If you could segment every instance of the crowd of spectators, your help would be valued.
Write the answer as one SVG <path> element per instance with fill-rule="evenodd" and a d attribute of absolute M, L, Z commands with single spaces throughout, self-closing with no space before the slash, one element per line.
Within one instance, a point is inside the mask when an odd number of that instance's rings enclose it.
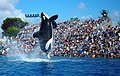
<path fill-rule="evenodd" d="M 37 38 L 33 38 L 33 33 L 39 30 L 40 26 L 40 24 L 32 24 L 28 26 L 26 26 L 22 29 L 21 30 L 19 34 L 15 37 L 5 37 L 6 39 L 6 45 L 5 43 L 7 49 L 8 48 L 7 52 L 8 50 L 8 55 L 13 55 L 17 54 L 15 55 L 20 54 L 27 54 L 32 51 L 34 52 L 35 49 L 39 47 L 39 42 Z M 37 51 L 38 54 L 43 53 L 43 52 L 39 50 L 37 50 L 41 52 L 38 53 Z M 1 51 L 0 53 L 1 55 Z"/>
<path fill-rule="evenodd" d="M 38 43 L 39 43 L 38 40 L 33 38 L 32 35 L 35 31 L 38 31 L 40 26 L 38 25 L 40 24 L 35 24 L 28 26 L 24 26 L 26 27 L 22 29 L 24 30 L 20 31 L 20 32 L 16 38 L 15 39 L 18 43 L 19 45 L 20 43 L 19 47 L 21 47 L 22 51 L 25 51 L 23 52 L 27 53 L 33 50 Z"/>
<path fill-rule="evenodd" d="M 111 21 L 108 17 L 107 19 L 101 19 L 95 20 L 91 19 L 87 20 L 82 23 L 78 20 L 79 21 L 67 21 L 59 23 L 57 28 L 54 32 L 54 39 L 53 55 L 56 56 L 61 56 L 78 57 L 95 57 L 112 58 L 120 58 L 120 25 L 113 26 L 109 25 L 105 25 Z M 106 27 L 107 26 L 107 28 L 103 28 Z M 99 28 L 100 27 L 102 28 Z"/>
<path fill-rule="evenodd" d="M 70 21 L 70 20 L 58 23 L 58 27 L 53 31 L 53 39 L 52 52 L 53 56 L 60 56 L 77 57 L 90 57 L 95 58 L 93 57 L 111 58 L 120 58 L 120 25 L 112 26 L 109 24 L 111 20 L 108 18 L 106 19 L 102 19 L 94 20 L 92 19 L 86 20 L 83 22 L 79 21 L 81 20 Z M 27 26 L 22 30 L 14 40 L 15 40 L 20 44 L 18 47 L 22 48 L 22 52 L 23 50 L 26 54 L 27 53 L 33 50 L 39 43 L 40 42 L 32 37 L 34 32 L 38 31 L 40 27 L 39 24 L 32 24 L 34 25 Z"/>

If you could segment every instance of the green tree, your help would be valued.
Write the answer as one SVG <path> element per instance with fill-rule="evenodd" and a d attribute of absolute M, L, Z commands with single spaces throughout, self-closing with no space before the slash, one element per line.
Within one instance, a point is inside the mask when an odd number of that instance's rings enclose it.
<path fill-rule="evenodd" d="M 100 12 L 102 16 L 102 18 L 108 18 L 108 11 L 104 9 L 105 10 L 103 10 Z"/>
<path fill-rule="evenodd" d="M 118 26 L 120 27 L 120 22 L 118 22 L 117 25 Z"/>
<path fill-rule="evenodd" d="M 11 37 L 13 37 L 17 36 L 17 35 L 20 31 L 21 30 L 13 26 L 12 26 L 8 28 L 6 34 Z"/>
<path fill-rule="evenodd" d="M 18 30 L 19 28 L 19 30 L 23 28 L 24 26 L 28 25 L 28 22 L 25 22 L 20 19 L 22 18 L 18 18 L 14 17 L 16 18 L 5 18 L 7 19 L 3 20 L 3 23 L 1 27 L 3 31 L 2 33 L 5 37 L 6 35 L 9 36 L 16 36 L 16 33 L 19 33 Z M 10 30 L 14 31 L 15 33 L 11 32 Z M 13 28 L 13 26 L 14 26 L 14 27 Z M 15 31 L 16 31 L 17 32 L 15 32 Z"/>
<path fill-rule="evenodd" d="M 71 18 L 70 21 L 80 21 L 76 16 L 75 18 Z"/>
<path fill-rule="evenodd" d="M 15 18 L 17 17 L 13 18 L 6 18 L 3 22 L 2 26 L 1 27 L 3 31 L 4 29 L 5 33 L 9 27 L 13 26 L 20 29 L 29 24 L 27 23 L 29 22 L 25 22 L 23 21 L 19 18 Z"/>

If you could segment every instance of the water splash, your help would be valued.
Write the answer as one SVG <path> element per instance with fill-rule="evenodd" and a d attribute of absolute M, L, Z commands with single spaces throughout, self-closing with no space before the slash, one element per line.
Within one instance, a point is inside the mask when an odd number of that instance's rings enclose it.
<path fill-rule="evenodd" d="M 85 60 L 81 59 L 73 59 L 62 57 L 53 57 L 50 59 L 48 59 L 46 54 L 43 52 L 41 50 L 39 46 L 40 45 L 33 47 L 35 48 L 31 51 L 27 53 L 25 53 L 21 50 L 25 50 L 21 48 L 19 43 L 16 41 L 12 41 L 7 44 L 10 46 L 8 52 L 7 56 L 6 56 L 9 62 L 10 61 L 17 61 L 32 62 L 45 62 L 49 63 L 58 62 L 80 62 Z"/>
<path fill-rule="evenodd" d="M 21 45 L 23 45 L 19 43 L 15 40 L 10 40 L 12 41 L 8 41 L 7 44 L 9 49 L 8 50 L 7 59 L 9 60 L 13 60 L 17 61 L 15 60 L 24 61 L 30 61 L 28 60 L 35 59 L 33 60 L 38 59 L 47 59 L 47 55 L 43 52 L 42 52 L 40 47 L 39 46 L 39 45 L 34 47 L 33 49 L 30 50 L 32 51 L 25 53 L 25 49 L 21 48 Z"/>
<path fill-rule="evenodd" d="M 13 42 L 9 42 L 8 45 L 10 46 L 8 52 L 7 56 L 5 57 L 7 57 L 7 61 L 17 61 L 32 62 L 45 62 L 49 63 L 53 62 L 51 63 L 56 62 L 80 62 L 85 60 L 81 59 L 73 59 L 61 57 L 53 57 L 50 59 L 48 59 L 46 54 L 43 52 L 41 50 L 38 44 L 38 46 L 34 46 L 36 47 L 31 51 L 27 53 L 24 53 L 21 51 L 25 49 L 20 48 L 20 44 L 18 43 L 16 42 L 18 41 L 11 41 Z"/>
<path fill-rule="evenodd" d="M 71 59 L 65 59 L 67 58 L 61 59 L 56 59 L 58 58 L 54 59 L 44 59 L 40 58 L 42 59 L 27 59 L 23 61 L 30 62 L 51 62 L 49 63 L 58 62 L 82 62 L 86 60 L 78 59 L 79 60 Z"/>

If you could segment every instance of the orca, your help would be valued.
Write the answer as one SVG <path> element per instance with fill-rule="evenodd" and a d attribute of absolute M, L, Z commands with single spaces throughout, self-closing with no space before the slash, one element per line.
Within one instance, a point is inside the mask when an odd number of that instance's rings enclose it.
<path fill-rule="evenodd" d="M 39 42 L 40 42 L 40 46 L 41 50 L 47 54 L 49 54 L 50 49 L 51 51 L 53 37 L 53 31 L 52 33 L 53 29 L 55 29 L 57 27 L 57 23 L 55 21 L 58 17 L 58 15 L 53 15 L 55 16 L 50 17 L 46 14 L 43 12 L 41 14 L 41 25 L 39 31 L 38 31 L 33 34 L 33 38 L 38 38 Z M 49 56 L 48 57 L 49 59 Z"/>

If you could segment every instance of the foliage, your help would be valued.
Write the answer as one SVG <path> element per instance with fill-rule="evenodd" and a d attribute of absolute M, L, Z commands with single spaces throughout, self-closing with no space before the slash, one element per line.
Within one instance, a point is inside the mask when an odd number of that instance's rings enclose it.
<path fill-rule="evenodd" d="M 118 25 L 120 25 L 120 22 L 118 22 Z"/>
<path fill-rule="evenodd" d="M 20 31 L 21 30 L 13 26 L 12 26 L 8 28 L 7 31 L 7 35 L 11 37 L 13 36 L 13 37 L 17 36 L 17 35 Z"/>
<path fill-rule="evenodd" d="M 17 17 L 13 18 L 7 18 L 4 20 L 1 28 L 3 29 L 1 30 L 7 31 L 8 28 L 12 26 L 13 26 L 20 29 L 29 24 L 27 23 L 29 22 L 25 22 L 23 21 L 19 18 L 15 18 Z"/>
<path fill-rule="evenodd" d="M 19 34 L 20 28 L 21 30 L 24 26 L 28 25 L 28 22 L 25 22 L 20 19 L 22 18 L 18 18 L 14 17 L 16 18 L 5 18 L 7 19 L 3 20 L 3 23 L 1 27 L 4 32 L 3 31 L 3 35 L 12 36 L 16 36 L 17 34 L 18 32 Z"/>
<path fill-rule="evenodd" d="M 76 16 L 75 18 L 71 18 L 70 21 L 80 21 Z"/>
<path fill-rule="evenodd" d="M 104 9 L 105 10 L 103 10 L 100 12 L 102 16 L 102 18 L 107 18 L 108 16 L 108 11 Z"/>

